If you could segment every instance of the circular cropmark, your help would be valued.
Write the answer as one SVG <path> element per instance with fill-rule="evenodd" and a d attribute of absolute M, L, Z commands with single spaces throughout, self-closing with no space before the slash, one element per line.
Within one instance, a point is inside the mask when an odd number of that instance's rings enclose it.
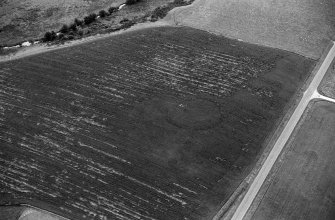
<path fill-rule="evenodd" d="M 192 99 L 190 100 L 174 100 L 167 102 L 165 106 L 167 111 L 167 118 L 168 122 L 178 127 L 185 128 L 201 129 L 205 129 L 214 126 L 219 122 L 220 118 L 220 112 L 218 106 L 213 102 L 207 100 L 197 99 Z"/>

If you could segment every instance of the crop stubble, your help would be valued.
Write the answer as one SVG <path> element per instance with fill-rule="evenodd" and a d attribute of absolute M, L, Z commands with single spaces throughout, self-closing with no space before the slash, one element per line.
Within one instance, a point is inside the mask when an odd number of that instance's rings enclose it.
<path fill-rule="evenodd" d="M 188 28 L 162 27 L 136 31 L 88 43 L 1 64 L 0 117 L 0 199 L 0 203 L 27 201 L 67 216 L 101 219 L 105 217 L 119 219 L 201 219 L 213 216 L 251 169 L 262 150 L 262 143 L 284 113 L 285 105 L 307 77 L 315 61 L 290 53 L 251 45 Z"/>

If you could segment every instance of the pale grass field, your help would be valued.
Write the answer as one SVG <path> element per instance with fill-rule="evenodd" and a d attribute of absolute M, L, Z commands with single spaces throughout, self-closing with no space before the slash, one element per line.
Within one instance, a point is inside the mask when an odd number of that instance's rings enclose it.
<path fill-rule="evenodd" d="M 242 0 L 238 1 L 232 0 L 197 0 L 189 7 L 175 9 L 170 18 L 182 25 L 190 26 L 252 43 L 258 44 L 291 51 L 311 58 L 318 59 L 330 40 L 334 40 L 335 32 L 335 15 L 334 11 L 335 5 L 335 1 L 331 0 L 295 0 L 291 1 L 271 0 Z"/>

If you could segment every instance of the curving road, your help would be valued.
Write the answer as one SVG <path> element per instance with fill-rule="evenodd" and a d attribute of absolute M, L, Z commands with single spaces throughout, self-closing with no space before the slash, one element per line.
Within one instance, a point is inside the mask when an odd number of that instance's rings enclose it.
<path fill-rule="evenodd" d="M 334 42 L 329 52 L 307 89 L 304 93 L 302 98 L 276 142 L 274 146 L 268 156 L 248 190 L 243 199 L 236 210 L 231 220 L 242 220 L 244 217 L 266 178 L 285 145 L 294 129 L 301 117 L 307 106 L 310 101 L 315 98 L 319 98 L 334 102 L 334 100 L 328 100 L 329 98 L 323 96 L 318 93 L 317 89 L 335 56 L 335 46 Z"/>

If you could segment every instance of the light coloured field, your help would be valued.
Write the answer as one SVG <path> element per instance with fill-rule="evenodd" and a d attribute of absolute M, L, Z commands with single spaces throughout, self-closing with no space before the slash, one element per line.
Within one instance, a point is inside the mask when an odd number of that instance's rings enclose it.
<path fill-rule="evenodd" d="M 50 213 L 45 212 L 41 212 L 41 211 L 30 208 L 26 208 L 22 213 L 18 220 L 66 220 L 66 219 L 59 216 L 56 216 Z"/>
<path fill-rule="evenodd" d="M 334 11 L 335 1 L 331 0 L 293 0 L 295 1 L 267 0 L 242 0 L 238 1 L 232 0 L 198 0 L 193 3 L 193 6 L 184 8 L 177 8 L 171 15 L 172 20 L 181 24 L 225 35 L 229 37 L 241 39 L 248 42 L 274 47 L 298 53 L 311 58 L 318 59 L 330 40 L 335 38 L 335 27 L 334 23 L 335 15 Z"/>
<path fill-rule="evenodd" d="M 275 220 L 280 219 L 291 220 L 331 220 L 335 219 L 335 165 L 334 161 L 335 153 L 334 145 L 335 141 L 334 133 L 335 119 L 335 105 L 325 101 L 316 101 L 311 103 L 308 110 L 304 116 L 287 147 L 288 149 L 284 155 L 282 155 L 274 171 L 273 176 L 269 179 L 270 183 L 263 186 L 261 190 L 265 195 L 261 193 L 256 201 L 260 198 L 260 202 L 256 210 L 252 215 L 251 219 L 256 220 L 266 220 L 270 219 Z"/>
<path fill-rule="evenodd" d="M 0 206 L 0 219 L 3 220 L 66 220 L 66 219 L 48 212 L 43 211 L 35 209 L 36 208 L 30 208 L 26 206 Z"/>

